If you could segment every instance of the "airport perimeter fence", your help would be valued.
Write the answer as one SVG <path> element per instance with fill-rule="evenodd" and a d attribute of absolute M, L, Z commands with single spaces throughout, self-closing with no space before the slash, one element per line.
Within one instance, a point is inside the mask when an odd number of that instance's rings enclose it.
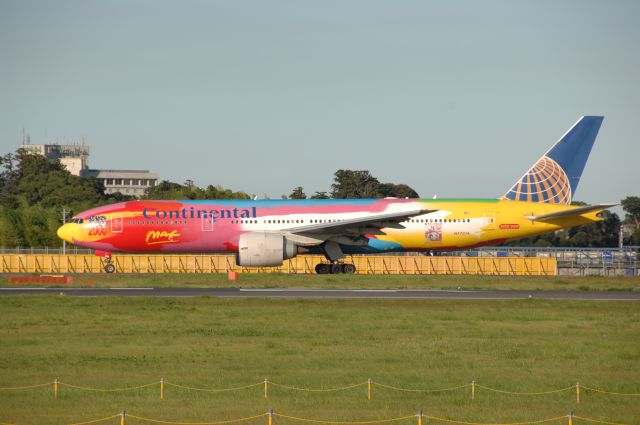
<path fill-rule="evenodd" d="M 485 257 L 499 258 L 503 257 L 548 258 L 556 258 L 558 275 L 581 276 L 589 276 L 593 275 L 606 276 L 640 276 L 640 246 L 627 246 L 622 248 L 597 248 L 519 247 L 485 247 L 467 251 L 457 252 L 442 252 L 437 255 L 452 256 Z"/>
<path fill-rule="evenodd" d="M 622 248 L 555 248 L 533 247 L 487 247 L 464 251 L 421 253 L 400 253 L 357 255 L 350 256 L 346 259 L 355 263 L 360 274 L 452 274 L 521 275 L 614 276 L 640 276 L 640 247 L 629 246 Z M 167 258 L 159 261 L 152 255 L 135 255 L 115 254 L 114 259 L 118 271 L 129 273 L 162 273 L 167 272 L 190 273 L 211 273 L 233 271 L 249 271 L 291 273 L 314 273 L 314 267 L 317 262 L 325 261 L 323 256 L 301 256 L 286 261 L 282 267 L 253 269 L 235 267 L 234 255 L 184 255 L 162 256 Z M 66 261 L 61 248 L 0 248 L 0 257 L 4 258 L 0 265 L 0 272 L 11 273 L 25 272 L 46 273 L 77 272 L 102 272 L 100 257 L 87 259 L 94 256 L 92 250 L 71 247 L 66 249 Z M 545 264 L 537 259 L 551 259 Z"/>
<path fill-rule="evenodd" d="M 357 274 L 372 274 L 427 275 L 441 274 L 452 275 L 555 276 L 557 272 L 557 262 L 555 258 L 497 257 L 466 257 L 353 255 L 346 257 L 345 261 L 355 265 Z M 236 271 L 244 273 L 267 273 L 314 274 L 316 264 L 327 261 L 322 255 L 303 255 L 287 260 L 279 267 L 266 267 L 252 268 L 236 266 L 234 255 L 147 255 L 115 254 L 111 260 L 116 269 L 116 273 L 226 273 L 230 271 Z M 104 273 L 104 260 L 94 255 L 20 254 L 0 254 L 0 273 Z"/>

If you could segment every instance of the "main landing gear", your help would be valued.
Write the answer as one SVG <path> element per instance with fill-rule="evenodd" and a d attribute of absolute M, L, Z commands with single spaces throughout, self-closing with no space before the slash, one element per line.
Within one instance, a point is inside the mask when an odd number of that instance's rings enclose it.
<path fill-rule="evenodd" d="M 340 263 L 337 261 L 345 257 L 345 256 L 339 244 L 334 241 L 327 241 L 322 246 L 322 250 L 326 258 L 331 263 L 320 263 L 315 266 L 315 270 L 317 274 L 354 274 L 356 271 L 356 267 L 352 264 L 344 263 Z"/>
<path fill-rule="evenodd" d="M 355 265 L 347 263 L 329 263 L 331 264 L 324 263 L 320 263 L 315 266 L 315 270 L 317 274 L 353 274 L 357 271 Z"/>

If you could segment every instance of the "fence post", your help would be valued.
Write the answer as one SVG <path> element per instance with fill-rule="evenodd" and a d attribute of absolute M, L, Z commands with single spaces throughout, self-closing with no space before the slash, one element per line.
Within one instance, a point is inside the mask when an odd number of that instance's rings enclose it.
<path fill-rule="evenodd" d="M 571 410 L 568 415 L 568 425 L 573 425 L 573 413 Z"/>
<path fill-rule="evenodd" d="M 471 384 L 471 396 L 472 400 L 475 400 L 476 390 L 475 384 L 475 380 L 473 380 Z"/>
<path fill-rule="evenodd" d="M 267 399 L 268 397 L 268 379 L 269 378 L 265 377 L 264 382 L 264 398 Z"/>
<path fill-rule="evenodd" d="M 268 416 L 268 425 L 272 425 L 273 423 L 273 409 L 269 409 Z"/>
<path fill-rule="evenodd" d="M 120 425 L 125 425 L 125 419 L 126 413 L 123 409 L 120 415 Z"/>
<path fill-rule="evenodd" d="M 164 381 L 163 377 L 161 377 L 160 384 L 160 400 L 164 400 Z"/>
<path fill-rule="evenodd" d="M 368 384 L 368 400 L 371 400 L 371 396 L 372 382 L 371 378 L 369 378 L 367 382 Z"/>
<path fill-rule="evenodd" d="M 57 400 L 58 394 L 58 386 L 59 382 L 57 378 L 55 378 L 54 381 L 54 399 Z"/>
<path fill-rule="evenodd" d="M 422 425 L 423 412 L 422 408 L 417 415 L 418 417 L 418 425 Z"/>
<path fill-rule="evenodd" d="M 580 386 L 578 381 L 576 384 L 576 403 L 579 404 L 580 402 Z"/>

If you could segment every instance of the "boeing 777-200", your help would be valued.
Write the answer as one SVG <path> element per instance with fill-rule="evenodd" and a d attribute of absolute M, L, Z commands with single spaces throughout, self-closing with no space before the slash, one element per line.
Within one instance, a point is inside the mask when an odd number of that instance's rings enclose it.
<path fill-rule="evenodd" d="M 316 273 L 355 273 L 355 266 L 341 261 L 347 254 L 385 253 L 403 251 L 430 251 L 459 250 L 501 243 L 566 228 L 601 221 L 599 213 L 613 205 L 575 206 L 570 205 L 603 118 L 598 116 L 583 116 L 519 179 L 501 197 L 494 199 L 335 199 L 309 200 L 190 200 L 160 201 L 144 200 L 128 201 L 91 209 L 75 216 L 58 230 L 59 237 L 80 247 L 93 249 L 106 258 L 105 269 L 108 273 L 116 270 L 110 260 L 112 252 L 179 253 L 235 253 L 237 265 L 252 267 L 279 266 L 286 260 L 302 253 L 322 253 L 328 261 L 316 265 Z"/>

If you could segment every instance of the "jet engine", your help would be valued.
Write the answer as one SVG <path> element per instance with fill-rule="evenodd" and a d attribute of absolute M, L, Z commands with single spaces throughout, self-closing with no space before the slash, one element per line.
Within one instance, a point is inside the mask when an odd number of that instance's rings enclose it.
<path fill-rule="evenodd" d="M 236 262 L 238 266 L 261 267 L 282 266 L 283 260 L 295 257 L 299 252 L 299 247 L 294 243 L 281 234 L 275 233 L 257 232 L 242 233 L 239 238 L 239 250 L 236 256 Z"/>

